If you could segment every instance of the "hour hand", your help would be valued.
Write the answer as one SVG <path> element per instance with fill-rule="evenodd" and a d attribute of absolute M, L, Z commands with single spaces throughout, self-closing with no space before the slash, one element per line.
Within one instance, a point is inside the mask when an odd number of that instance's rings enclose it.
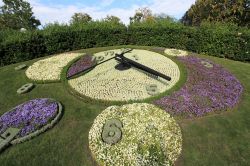
<path fill-rule="evenodd" d="M 130 65 L 137 68 L 145 71 L 156 76 L 158 76 L 165 79 L 169 81 L 171 80 L 171 77 L 168 76 L 157 71 L 146 66 L 132 60 L 123 56 L 124 55 L 116 55 L 115 59 L 120 62 L 125 64 Z"/>

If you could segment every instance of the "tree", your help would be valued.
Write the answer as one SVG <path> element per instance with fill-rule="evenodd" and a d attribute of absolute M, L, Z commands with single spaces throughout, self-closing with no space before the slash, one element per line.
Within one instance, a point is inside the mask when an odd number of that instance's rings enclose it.
<path fill-rule="evenodd" d="M 0 24 L 2 28 L 7 28 L 19 30 L 22 28 L 29 29 L 29 30 L 34 29 L 35 29 L 40 25 L 41 25 L 40 21 L 33 16 L 32 8 L 28 2 L 21 0 L 3 0 L 4 5 L 0 7 Z"/>
<path fill-rule="evenodd" d="M 120 18 L 112 15 L 107 15 L 106 19 L 105 17 L 104 20 L 105 21 L 115 23 L 120 23 Z"/>
<path fill-rule="evenodd" d="M 177 22 L 177 20 L 175 18 L 168 15 L 164 13 L 162 13 L 154 15 L 154 19 L 157 21 L 162 21 L 173 22 Z"/>
<path fill-rule="evenodd" d="M 249 26 L 250 24 L 250 14 L 249 10 L 250 4 L 250 0 L 197 0 L 195 4 L 191 6 L 191 7 L 185 14 L 182 18 L 181 20 L 184 24 L 189 25 L 199 26 L 203 21 L 207 21 L 214 22 L 212 21 L 223 22 L 229 22 L 244 26 Z"/>
<path fill-rule="evenodd" d="M 135 15 L 132 17 L 130 17 L 130 23 L 133 24 L 131 23 L 136 23 L 140 22 L 153 20 L 153 16 L 152 12 L 149 8 L 145 7 L 146 8 L 141 8 L 137 9 Z"/>
<path fill-rule="evenodd" d="M 71 18 L 70 24 L 71 22 L 71 24 L 82 23 L 88 23 L 93 20 L 92 19 L 92 18 L 89 14 L 85 13 L 75 13 Z"/>

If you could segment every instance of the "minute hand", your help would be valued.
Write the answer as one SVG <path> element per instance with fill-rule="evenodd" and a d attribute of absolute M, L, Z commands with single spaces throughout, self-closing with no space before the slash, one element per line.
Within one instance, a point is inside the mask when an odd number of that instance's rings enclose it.
<path fill-rule="evenodd" d="M 171 77 L 165 75 L 157 71 L 146 66 L 132 60 L 123 56 L 123 55 L 116 54 L 115 59 L 120 62 L 123 63 L 128 64 L 137 68 L 145 71 L 156 76 L 158 76 L 165 79 L 169 81 L 171 80 Z"/>

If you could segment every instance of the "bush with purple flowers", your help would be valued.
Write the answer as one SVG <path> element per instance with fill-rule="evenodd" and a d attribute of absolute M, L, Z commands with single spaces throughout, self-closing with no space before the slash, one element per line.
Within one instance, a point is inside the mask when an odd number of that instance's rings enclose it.
<path fill-rule="evenodd" d="M 76 62 L 70 66 L 70 68 L 68 70 L 67 74 L 67 78 L 69 78 L 77 74 L 78 74 L 88 68 L 94 65 L 96 62 L 91 55 L 85 55 Z"/>
<path fill-rule="evenodd" d="M 7 128 L 11 127 L 16 128 L 20 128 L 21 130 L 17 136 L 17 138 L 26 136 L 40 129 L 52 121 L 58 114 L 59 107 L 58 102 L 55 101 L 51 99 L 43 98 L 41 99 L 37 99 L 31 100 L 12 109 L 11 111 L 7 112 L 0 117 L 0 134 L 2 134 Z"/>
<path fill-rule="evenodd" d="M 232 108 L 239 102 L 239 99 L 243 90 L 241 83 L 229 72 L 223 68 L 219 65 L 207 60 L 191 56 L 186 57 L 179 57 L 178 59 L 185 65 L 187 69 L 188 75 L 187 81 L 183 87 L 178 91 L 169 96 L 164 97 L 154 102 L 155 104 L 164 108 L 168 112 L 174 115 L 187 115 L 188 117 L 201 116 L 211 112 L 225 110 Z M 207 67 L 206 64 L 210 64 L 210 67 Z M 204 64 L 205 60 L 208 63 Z"/>

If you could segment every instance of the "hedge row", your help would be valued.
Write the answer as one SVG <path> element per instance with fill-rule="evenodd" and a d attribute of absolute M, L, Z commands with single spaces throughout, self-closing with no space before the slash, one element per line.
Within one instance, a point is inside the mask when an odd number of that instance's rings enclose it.
<path fill-rule="evenodd" d="M 71 26 L 63 25 L 56 25 L 48 26 L 43 30 L 23 33 L 10 31 L 6 32 L 0 32 L 0 64 L 1 66 L 28 60 L 47 55 L 68 51 L 86 48 L 106 46 L 121 45 L 130 44 L 135 45 L 156 46 L 173 48 L 184 49 L 199 53 L 205 53 L 209 55 L 228 58 L 241 61 L 250 61 L 250 30 L 229 25 L 217 25 L 205 24 L 198 28 L 184 26 L 178 23 L 168 23 L 164 22 L 152 23 L 143 23 L 130 25 L 128 28 L 124 25 L 120 24 L 114 24 L 106 22 L 94 22 L 83 25 L 75 25 Z"/>
<path fill-rule="evenodd" d="M 235 60 L 244 61 L 250 61 L 250 30 L 231 25 L 219 24 L 217 25 L 205 24 L 198 28 L 184 26 L 180 24 L 173 23 L 167 24 L 146 24 L 137 24 L 129 26 L 129 44 L 165 47 L 183 49 L 191 51 L 198 53 L 203 53 L 214 56 L 227 58 Z"/>
<path fill-rule="evenodd" d="M 86 25 L 76 25 L 72 26 L 62 25 L 54 25 L 46 27 L 44 30 L 23 33 L 19 32 L 12 32 L 4 35 L 4 39 L 0 40 L 0 64 L 1 66 L 24 61 L 29 60 L 40 57 L 57 53 L 74 50 L 86 48 L 117 45 L 122 45 L 126 44 L 127 32 L 126 26 L 118 24 L 111 25 L 105 22 L 101 23 L 93 23 Z M 1 38 L 1 32 L 0 35 Z"/>

